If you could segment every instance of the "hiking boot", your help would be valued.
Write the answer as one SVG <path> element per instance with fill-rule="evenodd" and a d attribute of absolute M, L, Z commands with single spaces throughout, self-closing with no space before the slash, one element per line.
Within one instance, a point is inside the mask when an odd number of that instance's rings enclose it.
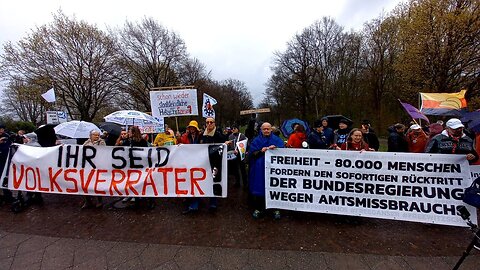
<path fill-rule="evenodd" d="M 274 219 L 276 220 L 280 220 L 281 218 L 281 214 L 279 210 L 275 210 L 274 213 Z"/>

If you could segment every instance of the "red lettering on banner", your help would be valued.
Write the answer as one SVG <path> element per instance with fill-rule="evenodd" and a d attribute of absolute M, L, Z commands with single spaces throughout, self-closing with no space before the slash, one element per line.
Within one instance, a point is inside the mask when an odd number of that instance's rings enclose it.
<path fill-rule="evenodd" d="M 70 173 L 75 173 L 75 174 L 79 171 L 76 169 L 71 168 L 73 169 L 67 169 L 64 171 L 64 175 L 65 181 L 72 182 L 74 188 L 66 188 L 66 192 L 71 193 L 78 193 L 79 189 L 78 188 L 78 184 L 76 178 L 72 177 L 69 176 Z"/>
<path fill-rule="evenodd" d="M 80 169 L 81 186 L 84 193 L 87 194 L 88 194 L 88 188 L 92 179 L 95 174 L 95 169 L 90 170 L 90 171 L 87 178 L 87 182 L 85 182 L 85 169 Z"/>
<path fill-rule="evenodd" d="M 186 190 L 180 190 L 179 187 L 179 183 L 182 182 L 186 182 L 186 179 L 184 178 L 180 178 L 179 175 L 180 173 L 184 173 L 188 170 L 185 168 L 175 168 L 175 193 L 178 195 L 184 195 L 188 194 L 188 191 Z"/>
<path fill-rule="evenodd" d="M 114 195 L 112 189 L 115 189 L 117 195 L 123 195 L 118 188 L 117 185 L 122 183 L 124 180 L 126 176 L 125 172 L 122 170 L 118 169 L 114 169 L 113 171 L 112 169 L 112 175 L 110 184 L 109 193 L 110 195 Z M 115 177 L 118 173 L 121 177 L 121 178 L 118 182 L 115 178 Z"/>
<path fill-rule="evenodd" d="M 203 168 L 193 168 L 190 170 L 191 188 L 191 195 L 195 195 L 194 189 L 194 185 L 196 187 L 200 195 L 204 195 L 205 194 L 201 188 L 200 187 L 197 181 L 204 181 L 206 178 L 206 170 Z M 202 173 L 201 177 L 197 178 L 196 176 L 195 178 L 195 172 L 199 172 Z"/>
<path fill-rule="evenodd" d="M 14 178 L 13 179 L 13 183 L 14 189 L 18 189 L 20 185 L 23 180 L 24 174 L 24 165 L 21 165 L 20 168 L 20 175 L 17 179 L 17 166 L 14 164 L 12 165 L 13 169 L 13 174 Z"/>
<path fill-rule="evenodd" d="M 98 184 L 102 182 L 106 182 L 106 179 L 101 179 L 100 176 L 103 173 L 107 173 L 108 171 L 109 170 L 104 170 L 98 169 L 96 175 L 96 179 L 95 183 L 94 190 L 96 194 L 106 194 L 106 192 L 101 190 L 98 190 Z"/>
<path fill-rule="evenodd" d="M 35 170 L 31 167 L 27 167 L 25 170 L 25 186 L 26 190 L 33 191 L 36 189 L 36 180 Z M 30 178 L 27 176 L 29 176 L 29 172 L 32 172 L 33 180 L 33 187 L 29 187 L 29 182 Z"/>
<path fill-rule="evenodd" d="M 53 193 L 55 187 L 57 188 L 58 192 L 62 192 L 62 190 L 58 183 L 56 182 L 58 177 L 63 171 L 63 169 L 59 169 L 55 174 L 52 174 L 53 170 L 53 168 L 49 167 L 51 168 L 48 168 L 49 173 L 50 185 L 50 189 Z"/>
<path fill-rule="evenodd" d="M 142 171 L 138 170 L 128 170 L 127 173 L 127 179 L 125 187 L 125 191 L 126 195 L 129 195 L 128 189 L 130 189 L 134 195 L 139 195 L 138 191 L 134 189 L 134 187 L 133 186 L 139 182 L 142 174 Z M 132 174 L 137 174 L 138 176 L 136 180 L 131 180 Z"/>
<path fill-rule="evenodd" d="M 146 194 L 146 192 L 147 186 L 151 186 L 151 187 L 153 190 L 154 195 L 157 196 L 158 194 L 154 180 L 152 176 L 152 171 L 153 173 L 154 169 L 147 169 L 147 174 L 145 178 L 143 187 L 142 191 L 142 195 L 145 196 Z"/>
<path fill-rule="evenodd" d="M 173 171 L 173 168 L 158 168 L 157 171 L 161 173 L 162 173 L 163 177 L 164 191 L 164 195 L 167 195 L 168 193 L 168 178 L 167 173 Z M 177 186 L 176 187 L 177 189 Z"/>
<path fill-rule="evenodd" d="M 41 180 L 40 169 L 37 167 L 35 168 L 36 172 L 36 179 L 38 179 L 38 190 L 40 191 L 47 192 L 50 190 L 46 187 L 42 187 L 41 185 L 42 181 Z"/>

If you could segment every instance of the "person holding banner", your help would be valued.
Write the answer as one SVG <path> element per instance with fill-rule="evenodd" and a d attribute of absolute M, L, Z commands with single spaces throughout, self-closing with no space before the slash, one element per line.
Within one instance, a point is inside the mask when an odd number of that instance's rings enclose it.
<path fill-rule="evenodd" d="M 210 144 L 227 143 L 227 139 L 220 130 L 216 126 L 214 117 L 207 117 L 205 121 L 206 125 L 206 129 L 202 135 L 200 141 L 201 144 Z M 217 210 L 217 197 L 213 197 L 209 199 L 209 206 L 208 208 L 211 213 Z M 200 200 L 199 198 L 194 198 L 193 202 L 189 207 L 189 209 L 198 209 Z"/>
<path fill-rule="evenodd" d="M 473 140 L 469 137 L 465 135 L 464 130 L 464 126 L 460 120 L 456 118 L 452 118 L 446 122 L 446 129 L 439 134 L 432 138 L 427 145 L 425 151 L 427 153 L 457 154 L 464 154 L 471 165 L 479 159 L 479 154 L 474 150 Z"/>
<path fill-rule="evenodd" d="M 337 150 L 361 151 L 375 151 L 375 149 L 369 147 L 369 146 L 365 141 L 363 137 L 363 133 L 361 129 L 357 128 L 353 128 L 355 129 L 352 129 L 347 138 L 346 142 L 341 145 Z"/>
<path fill-rule="evenodd" d="M 257 219 L 261 217 L 265 210 L 265 153 L 266 151 L 284 147 L 284 143 L 281 138 L 271 133 L 271 124 L 265 121 L 261 126 L 261 134 L 254 138 L 250 146 L 249 153 L 249 158 L 250 162 L 249 167 L 249 186 L 252 202 L 254 207 L 253 218 Z M 280 219 L 281 215 L 279 210 L 274 210 L 274 219 Z"/>
<path fill-rule="evenodd" d="M 247 188 L 247 180 L 245 163 L 241 159 L 239 151 L 237 149 L 237 142 L 242 141 L 247 139 L 245 135 L 240 133 L 237 125 L 231 125 L 232 132 L 229 137 L 228 146 L 227 151 L 228 149 L 227 158 L 230 156 L 230 158 L 228 161 L 228 166 L 229 170 L 235 178 L 234 187 L 238 187 L 242 185 Z"/>
<path fill-rule="evenodd" d="M 101 208 L 103 205 L 102 201 L 102 197 L 98 196 L 83 196 L 83 202 L 81 208 L 82 209 L 92 208 L 93 206 L 96 208 Z M 96 130 L 91 130 L 89 134 L 89 139 L 82 145 L 85 146 L 106 146 L 105 140 L 100 137 L 100 132 Z M 94 206 L 92 199 L 94 199 L 97 201 Z"/>

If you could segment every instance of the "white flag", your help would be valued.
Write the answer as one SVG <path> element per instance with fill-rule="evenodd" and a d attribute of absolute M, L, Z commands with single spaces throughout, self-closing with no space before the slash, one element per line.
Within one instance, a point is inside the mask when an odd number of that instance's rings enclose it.
<path fill-rule="evenodd" d="M 46 92 L 41 95 L 47 102 L 55 102 L 56 99 L 55 96 L 54 88 L 49 89 L 47 92 Z"/>
<path fill-rule="evenodd" d="M 205 118 L 210 117 L 215 118 L 215 112 L 213 106 L 213 105 L 217 104 L 217 100 L 205 93 L 203 95 L 203 117 Z"/>
<path fill-rule="evenodd" d="M 245 139 L 236 143 L 236 146 L 240 155 L 241 160 L 244 160 L 246 155 L 246 151 L 248 140 L 248 138 Z"/>

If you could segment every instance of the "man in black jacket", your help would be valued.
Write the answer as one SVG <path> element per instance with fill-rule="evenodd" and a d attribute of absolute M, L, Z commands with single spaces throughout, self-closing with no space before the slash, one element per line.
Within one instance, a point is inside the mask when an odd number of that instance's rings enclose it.
<path fill-rule="evenodd" d="M 408 142 L 406 141 L 404 133 L 406 127 L 402 124 L 398 123 L 388 129 L 389 130 L 390 134 L 388 138 L 388 152 L 409 152 L 408 146 Z"/>

